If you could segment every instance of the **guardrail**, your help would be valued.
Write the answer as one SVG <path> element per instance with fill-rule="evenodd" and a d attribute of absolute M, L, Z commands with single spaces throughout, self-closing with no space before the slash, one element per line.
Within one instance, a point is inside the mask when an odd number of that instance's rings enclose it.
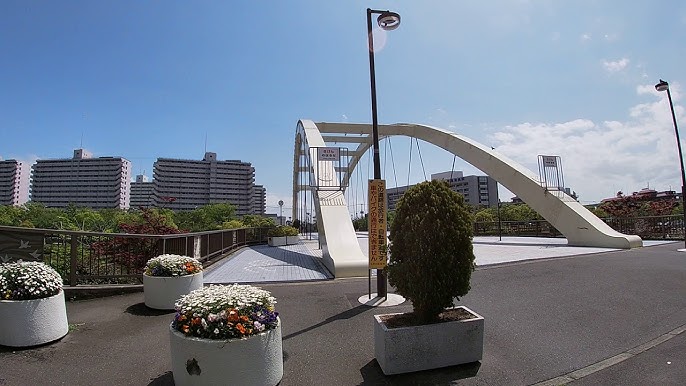
<path fill-rule="evenodd" d="M 684 240 L 684 223 L 682 215 L 669 215 L 667 216 L 651 216 L 628 218 L 601 218 L 604 222 L 617 231 L 626 234 L 637 235 L 646 240 L 665 240 L 669 239 Z M 481 236 L 493 235 L 516 236 L 555 237 L 562 237 L 561 233 L 545 220 L 532 220 L 528 221 L 501 221 L 499 234 L 499 221 L 487 222 L 474 222 L 474 236 Z"/>
<path fill-rule="evenodd" d="M 126 234 L 87 232 L 0 226 L 0 246 L 5 250 L 0 252 L 3 261 L 9 260 L 7 252 L 13 248 L 12 243 L 17 242 L 13 250 L 25 260 L 40 260 L 50 265 L 58 271 L 67 285 L 85 284 L 126 284 L 142 282 L 142 273 L 147 260 L 161 254 L 177 254 L 195 257 L 206 266 L 213 264 L 213 259 L 244 246 L 267 243 L 267 228 L 244 228 L 180 234 L 160 235 Z M 21 247 L 29 244 L 28 240 L 40 240 L 42 237 L 42 247 L 36 246 L 22 252 Z M 33 254 L 27 252 L 36 248 Z"/>

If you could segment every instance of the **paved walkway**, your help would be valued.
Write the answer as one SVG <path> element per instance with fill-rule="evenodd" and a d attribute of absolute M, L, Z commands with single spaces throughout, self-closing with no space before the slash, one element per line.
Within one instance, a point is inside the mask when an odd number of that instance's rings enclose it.
<path fill-rule="evenodd" d="M 263 245 L 244 248 L 228 258 L 213 265 L 208 269 L 203 278 L 205 283 L 243 283 L 324 280 L 334 278 L 321 263 L 321 250 L 317 249 L 317 242 L 300 242 L 299 244 L 280 247 L 272 247 Z"/>
<path fill-rule="evenodd" d="M 458 301 L 485 317 L 484 356 L 481 362 L 442 369 L 385 377 L 374 357 L 373 318 L 375 314 L 411 311 L 410 302 L 387 308 L 374 308 L 359 304 L 357 299 L 367 291 L 367 278 L 293 283 L 260 284 L 275 296 L 283 326 L 284 376 L 280 386 L 339 385 L 520 385 L 569 383 L 575 385 L 683 385 L 686 375 L 686 253 L 675 251 L 682 243 L 555 259 L 547 259 L 483 266 L 473 273 L 470 292 Z M 169 326 L 174 312 L 160 312 L 145 308 L 143 292 L 67 303 L 67 310 L 71 332 L 60 341 L 41 347 L 19 350 L 0 346 L 0 386 L 48 385 L 93 386 L 141 385 L 158 386 L 173 385 L 169 340 Z M 227 384 L 240 384 L 233 374 L 227 374 Z"/>
<path fill-rule="evenodd" d="M 259 283 L 308 281 L 333 279 L 332 275 L 321 262 L 322 253 L 315 234 L 302 238 L 299 244 L 281 247 L 257 246 L 246 248 L 213 265 L 205 272 L 204 279 L 205 283 L 219 284 L 224 283 Z M 497 237 L 474 237 L 473 244 L 477 266 L 482 266 L 520 261 L 618 251 L 610 248 L 578 247 L 567 246 L 567 241 L 563 238 L 507 237 L 501 239 Z M 357 232 L 358 241 L 364 254 L 368 253 L 368 240 L 366 232 Z M 644 241 L 645 246 L 664 244 L 664 241 Z"/>

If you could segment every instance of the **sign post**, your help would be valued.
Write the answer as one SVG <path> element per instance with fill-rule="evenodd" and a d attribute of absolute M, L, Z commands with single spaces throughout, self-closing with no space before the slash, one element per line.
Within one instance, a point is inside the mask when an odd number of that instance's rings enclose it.
<path fill-rule="evenodd" d="M 387 227 L 386 204 L 386 187 L 385 180 L 379 179 L 369 180 L 368 188 L 369 190 L 368 201 L 368 244 L 369 270 L 374 269 L 383 270 L 387 265 Z M 371 278 L 370 280 L 370 288 L 371 286 Z"/>

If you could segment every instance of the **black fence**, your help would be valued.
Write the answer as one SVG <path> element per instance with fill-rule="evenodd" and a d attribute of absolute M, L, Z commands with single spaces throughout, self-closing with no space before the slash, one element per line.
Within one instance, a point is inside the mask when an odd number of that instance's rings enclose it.
<path fill-rule="evenodd" d="M 160 235 L 119 234 L 8 227 L 0 226 L 0 234 L 3 241 L 4 255 L 19 256 L 25 260 L 42 260 L 57 270 L 67 285 L 88 284 L 126 284 L 142 282 L 142 274 L 147 260 L 161 254 L 175 254 L 195 257 L 206 266 L 213 264 L 214 259 L 247 245 L 268 243 L 267 228 L 245 228 L 181 234 Z M 19 250 L 28 243 L 22 240 L 42 239 L 42 246 L 36 246 L 33 255 Z M 16 241 L 17 246 L 12 251 L 12 241 Z"/>
<path fill-rule="evenodd" d="M 668 216 L 658 216 L 627 218 L 601 218 L 604 222 L 617 231 L 626 234 L 637 235 L 646 240 L 684 240 L 684 226 L 683 215 L 670 215 Z M 545 220 L 532 220 L 530 221 L 502 221 L 499 227 L 499 222 L 474 222 L 474 236 L 496 236 L 500 234 L 507 236 L 564 237 L 560 232 Z"/>

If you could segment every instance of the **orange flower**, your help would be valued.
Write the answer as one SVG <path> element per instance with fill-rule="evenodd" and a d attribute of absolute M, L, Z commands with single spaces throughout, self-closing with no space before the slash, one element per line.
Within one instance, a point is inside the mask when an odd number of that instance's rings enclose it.
<path fill-rule="evenodd" d="M 246 330 L 244 326 L 240 323 L 236 325 L 236 329 L 242 334 L 245 334 Z"/>
<path fill-rule="evenodd" d="M 191 322 L 192 325 L 201 325 L 201 319 L 198 317 L 194 318 L 193 318 Z"/>
<path fill-rule="evenodd" d="M 231 322 L 237 322 L 239 321 L 239 317 L 238 312 L 234 309 L 233 309 L 229 311 L 228 321 Z"/>
<path fill-rule="evenodd" d="M 249 322 L 249 318 L 248 317 L 243 315 L 244 316 L 240 316 L 240 321 L 244 323 L 245 323 Z"/>
<path fill-rule="evenodd" d="M 184 333 L 189 333 L 189 326 L 187 325 L 183 325 L 182 328 Z"/>

